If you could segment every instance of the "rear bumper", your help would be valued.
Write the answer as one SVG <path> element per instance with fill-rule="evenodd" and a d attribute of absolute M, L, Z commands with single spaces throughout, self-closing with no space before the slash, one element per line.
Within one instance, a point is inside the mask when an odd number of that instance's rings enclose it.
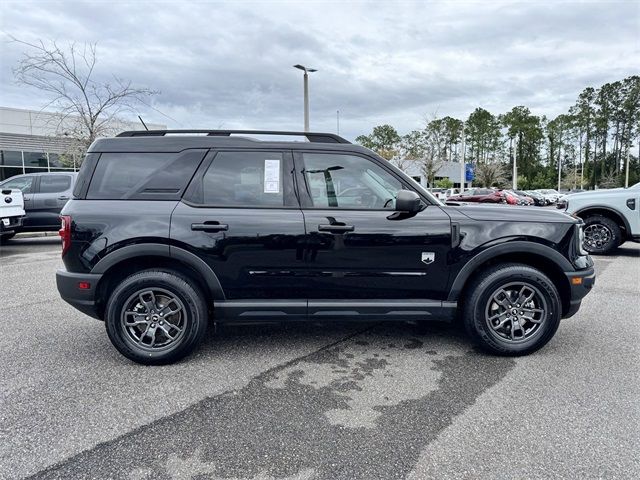
<path fill-rule="evenodd" d="M 0 220 L 0 233 L 7 233 L 12 232 L 21 227 L 23 223 L 23 216 L 14 216 L 12 217 L 3 217 Z M 8 220 L 8 225 L 5 225 L 5 220 Z"/>
<path fill-rule="evenodd" d="M 591 290 L 595 284 L 595 271 L 594 266 L 586 269 L 573 272 L 565 272 L 570 286 L 570 294 L 569 309 L 563 316 L 563 318 L 568 318 L 574 315 L 579 310 L 582 300 Z"/>
<path fill-rule="evenodd" d="M 101 274 L 74 273 L 59 269 L 56 273 L 56 282 L 58 290 L 63 300 L 85 314 L 97 319 L 101 319 L 99 313 L 96 302 L 95 293 L 96 288 L 102 276 Z M 81 282 L 89 284 L 89 288 L 82 289 L 78 286 Z"/>

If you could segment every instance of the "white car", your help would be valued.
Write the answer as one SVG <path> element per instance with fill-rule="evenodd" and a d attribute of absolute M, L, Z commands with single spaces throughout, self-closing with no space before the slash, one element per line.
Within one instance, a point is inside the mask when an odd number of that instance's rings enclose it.
<path fill-rule="evenodd" d="M 568 213 L 582 218 L 585 222 L 583 248 L 591 254 L 605 254 L 609 253 L 626 241 L 640 242 L 640 182 L 631 187 L 590 191 L 566 195 L 558 201 L 557 208 L 563 209 Z"/>
<path fill-rule="evenodd" d="M 0 243 L 13 236 L 16 229 L 22 226 L 22 221 L 25 215 L 23 194 L 21 190 L 17 189 L 1 189 L 0 194 Z"/>
<path fill-rule="evenodd" d="M 556 190 L 552 189 L 538 189 L 534 191 L 537 192 L 544 196 L 547 204 L 555 204 L 562 196 L 563 195 Z"/>

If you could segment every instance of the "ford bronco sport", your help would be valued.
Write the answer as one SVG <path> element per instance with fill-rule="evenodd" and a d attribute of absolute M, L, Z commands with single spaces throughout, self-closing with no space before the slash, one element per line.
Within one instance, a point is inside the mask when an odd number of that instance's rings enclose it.
<path fill-rule="evenodd" d="M 593 262 L 580 246 L 582 220 L 557 211 L 486 205 L 445 206 L 405 174 L 369 150 L 333 134 L 315 133 L 228 131 L 167 131 L 127 132 L 93 143 L 79 173 L 73 196 L 62 211 L 62 258 L 66 269 L 57 271 L 57 285 L 62 298 L 84 313 L 105 321 L 107 333 L 114 346 L 129 359 L 146 364 L 169 363 L 187 355 L 201 341 L 208 323 L 355 320 L 462 320 L 473 341 L 489 352 L 505 355 L 523 355 L 543 347 L 554 335 L 561 319 L 574 315 L 594 283 Z M 306 142 L 278 141 L 277 135 L 298 136 Z"/>

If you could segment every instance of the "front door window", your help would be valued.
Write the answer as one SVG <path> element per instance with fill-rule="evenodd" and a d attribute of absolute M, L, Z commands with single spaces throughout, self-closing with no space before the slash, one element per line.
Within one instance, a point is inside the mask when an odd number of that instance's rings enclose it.
<path fill-rule="evenodd" d="M 351 155 L 316 153 L 304 153 L 304 177 L 308 193 L 315 208 L 369 209 L 374 210 L 387 209 L 392 211 L 395 207 L 395 198 L 398 192 L 402 187 L 401 183 L 386 171 L 374 163 L 362 157 Z"/>

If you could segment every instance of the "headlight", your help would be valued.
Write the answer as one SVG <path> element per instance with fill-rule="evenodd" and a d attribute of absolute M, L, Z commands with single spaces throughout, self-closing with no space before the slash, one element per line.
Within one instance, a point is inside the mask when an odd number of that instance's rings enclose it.
<path fill-rule="evenodd" d="M 583 228 L 584 224 L 582 223 L 577 225 L 576 226 L 578 230 L 577 235 L 576 235 L 578 239 L 578 251 L 580 255 L 584 256 L 588 255 L 588 253 L 584 248 L 584 230 Z"/>

